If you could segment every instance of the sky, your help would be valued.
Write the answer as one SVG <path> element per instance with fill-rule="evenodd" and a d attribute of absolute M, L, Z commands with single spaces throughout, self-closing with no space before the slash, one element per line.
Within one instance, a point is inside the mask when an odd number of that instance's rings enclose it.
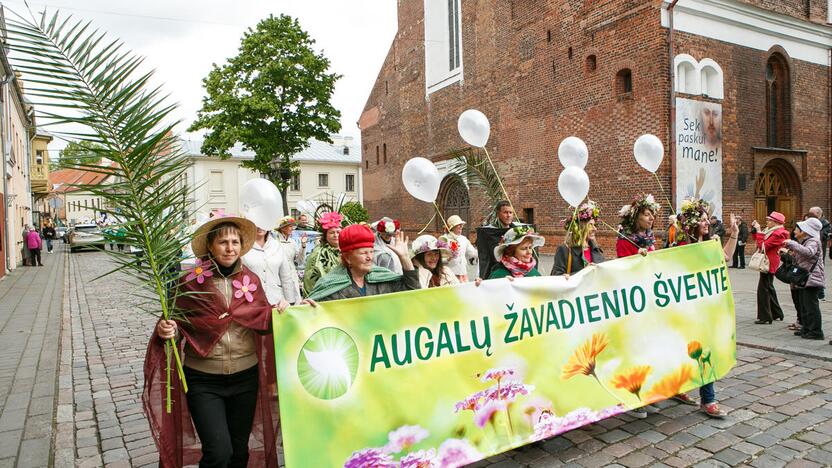
<path fill-rule="evenodd" d="M 360 140 L 360 132 L 356 124 L 397 30 L 396 0 L 280 0 L 276 1 L 236 0 L 229 1 L 209 0 L 146 0 L 129 2 L 121 0 L 51 0 L 47 2 L 30 1 L 29 5 L 35 11 L 59 9 L 80 19 L 91 20 L 96 27 L 124 41 L 129 48 L 146 59 L 145 64 L 156 71 L 155 78 L 180 106 L 179 114 L 184 123 L 177 128 L 184 137 L 200 138 L 199 133 L 189 134 L 185 132 L 201 107 L 204 94 L 202 80 L 210 71 L 214 63 L 221 65 L 237 53 L 243 33 L 271 14 L 285 14 L 295 17 L 314 40 L 316 49 L 325 54 L 331 63 L 331 70 L 344 76 L 337 82 L 332 103 L 341 112 L 342 134 Z M 2 0 L 6 10 L 26 11 L 23 1 Z M 64 147 L 64 143 L 54 142 L 56 148 Z"/>

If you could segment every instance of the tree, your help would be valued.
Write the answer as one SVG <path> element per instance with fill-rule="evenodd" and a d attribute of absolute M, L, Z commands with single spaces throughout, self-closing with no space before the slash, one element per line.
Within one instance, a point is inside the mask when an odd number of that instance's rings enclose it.
<path fill-rule="evenodd" d="M 105 149 L 102 145 L 86 140 L 79 141 L 70 141 L 64 149 L 60 153 L 60 157 L 57 162 L 59 168 L 73 167 L 79 164 L 96 164 L 100 162 L 102 158 L 102 154 L 106 153 Z"/>
<path fill-rule="evenodd" d="M 341 213 L 348 218 L 351 223 L 356 223 L 367 222 L 369 218 L 368 210 L 356 201 L 351 201 L 343 204 L 341 209 Z"/>
<path fill-rule="evenodd" d="M 230 158 L 229 149 L 238 142 L 246 149 L 255 152 L 255 158 L 241 164 L 265 175 L 277 185 L 283 195 L 284 212 L 288 212 L 286 192 L 293 174 L 297 173 L 298 164 L 290 158 L 307 147 L 311 138 L 331 143 L 330 134 L 340 130 L 340 112 L 329 102 L 339 75 L 327 72 L 330 64 L 327 58 L 312 49 L 314 42 L 294 18 L 284 15 L 268 17 L 244 34 L 238 54 L 221 67 L 214 64 L 213 69 L 203 81 L 207 95 L 203 100 L 203 105 L 189 131 L 209 129 L 201 149 L 204 154 L 217 155 L 224 159 Z"/>

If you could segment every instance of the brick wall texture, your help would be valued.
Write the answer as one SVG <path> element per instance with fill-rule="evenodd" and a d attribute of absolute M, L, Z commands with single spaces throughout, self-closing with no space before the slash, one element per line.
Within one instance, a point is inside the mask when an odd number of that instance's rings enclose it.
<path fill-rule="evenodd" d="M 365 114 L 379 117 L 362 126 L 365 201 L 373 219 L 385 215 L 402 219 L 406 230 L 417 231 L 431 218 L 433 207 L 409 196 L 400 181 L 402 167 L 410 157 L 421 156 L 437 161 L 448 159 L 450 152 L 467 147 L 455 129 L 458 116 L 469 107 L 484 111 L 491 123 L 491 137 L 487 147 L 518 212 L 532 207 L 537 227 L 547 238 L 547 252 L 563 240 L 560 220 L 567 215 L 567 206 L 556 190 L 561 168 L 556 154 L 559 141 L 572 134 L 583 139 L 589 147 L 590 197 L 602 205 L 604 221 L 616 226 L 618 208 L 640 192 L 651 192 L 661 199 L 658 181 L 637 165 L 631 151 L 636 137 L 651 132 L 665 143 L 666 157 L 657 175 L 667 191 L 671 188 L 670 125 L 670 70 L 668 30 L 660 26 L 660 2 L 640 0 L 498 0 L 462 1 L 464 80 L 425 96 L 423 0 L 399 0 L 399 29 L 365 106 Z M 815 205 L 830 209 L 830 68 L 788 58 L 791 86 L 791 147 L 806 153 L 754 151 L 753 147 L 766 147 L 766 64 L 772 53 L 783 50 L 760 51 L 676 31 L 674 42 L 675 52 L 715 60 L 724 71 L 723 128 L 723 198 L 726 212 L 745 212 L 747 219 L 754 216 L 754 179 L 769 160 L 782 159 L 799 196 L 800 213 Z M 738 0 L 810 22 L 825 23 L 826 1 Z M 469 224 L 476 225 L 486 209 L 484 197 L 472 188 Z M 624 68 L 632 71 L 632 93 L 616 93 L 616 74 Z M 600 233 L 601 242 L 611 253 L 615 235 L 609 229 Z M 665 229 L 668 211 L 665 205 L 657 230 Z M 594 70 L 586 62 L 591 54 L 597 59 Z M 738 186 L 741 174 L 748 182 L 743 190 Z"/>

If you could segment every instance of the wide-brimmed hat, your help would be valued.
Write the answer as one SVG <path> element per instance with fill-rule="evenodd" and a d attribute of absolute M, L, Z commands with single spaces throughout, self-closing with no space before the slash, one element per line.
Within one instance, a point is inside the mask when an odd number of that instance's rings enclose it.
<path fill-rule="evenodd" d="M 456 215 L 451 215 L 447 220 L 447 224 L 449 229 L 452 229 L 457 226 L 461 224 L 467 224 L 460 216 Z"/>
<path fill-rule="evenodd" d="M 512 245 L 518 245 L 528 238 L 532 239 L 532 247 L 537 248 L 543 246 L 545 242 L 544 238 L 536 233 L 534 231 L 531 227 L 525 226 L 515 226 L 504 233 L 499 244 L 494 249 L 495 260 L 500 261 L 506 248 Z"/>
<path fill-rule="evenodd" d="M 240 256 L 245 255 L 252 247 L 256 237 L 257 228 L 253 222 L 245 218 L 234 216 L 219 216 L 211 219 L 199 226 L 194 233 L 191 242 L 192 251 L 195 257 L 200 258 L 209 255 L 207 235 L 217 226 L 224 223 L 231 223 L 236 225 L 240 231 L 241 239 L 241 245 Z"/>
<path fill-rule="evenodd" d="M 400 221 L 388 217 L 384 217 L 379 220 L 371 224 L 373 230 L 380 233 L 393 234 L 401 229 Z"/>
<path fill-rule="evenodd" d="M 438 239 L 431 235 L 421 235 L 414 240 L 411 245 L 411 259 L 420 254 L 435 250 L 439 251 L 442 257 L 443 261 L 447 261 L 452 255 L 452 251 L 447 241 Z"/>
<path fill-rule="evenodd" d="M 767 219 L 772 221 L 778 224 L 785 224 L 785 216 L 781 213 L 776 211 L 772 211 L 767 217 Z"/>
<path fill-rule="evenodd" d="M 797 223 L 797 225 L 801 231 L 805 233 L 811 237 L 819 238 L 822 227 L 822 223 L 816 218 L 813 217 Z"/>
<path fill-rule="evenodd" d="M 295 226 L 298 224 L 293 216 L 283 216 L 279 221 L 278 225 L 276 229 L 279 230 L 285 227 L 290 226 Z"/>

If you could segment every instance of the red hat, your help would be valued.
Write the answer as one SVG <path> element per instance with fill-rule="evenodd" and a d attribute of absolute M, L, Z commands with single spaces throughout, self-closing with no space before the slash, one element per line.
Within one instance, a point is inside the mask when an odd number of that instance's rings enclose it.
<path fill-rule="evenodd" d="M 345 228 L 341 231 L 338 239 L 340 252 L 344 253 L 361 248 L 373 248 L 374 246 L 375 237 L 372 231 L 367 225 L 359 224 L 354 224 Z"/>
<path fill-rule="evenodd" d="M 768 219 L 775 222 L 779 224 L 784 224 L 785 222 L 785 216 L 781 213 L 776 211 L 772 211 L 767 217 L 767 219 Z"/>

